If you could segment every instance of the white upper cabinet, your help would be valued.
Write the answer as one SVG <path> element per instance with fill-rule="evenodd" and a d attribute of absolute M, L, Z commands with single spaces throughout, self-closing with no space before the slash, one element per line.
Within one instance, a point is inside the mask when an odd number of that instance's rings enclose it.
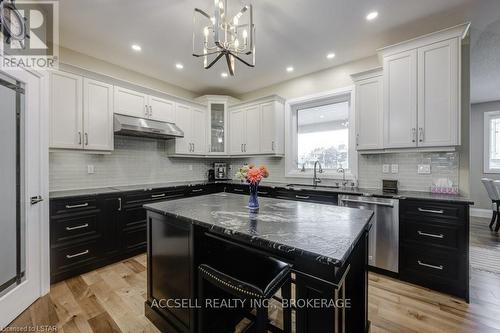
<path fill-rule="evenodd" d="M 245 123 L 246 119 L 246 110 L 242 108 L 243 109 L 236 109 L 230 110 L 229 115 L 230 121 L 229 125 L 230 131 L 230 147 L 229 154 L 234 155 L 244 154 L 244 145 L 246 138 L 246 132 L 245 134 L 246 127 Z"/>
<path fill-rule="evenodd" d="M 354 75 L 352 76 L 355 81 L 355 102 L 356 146 L 357 150 L 383 149 L 383 132 L 384 128 L 383 121 L 383 89 L 382 68 Z"/>
<path fill-rule="evenodd" d="M 243 149 L 245 154 L 260 154 L 261 124 L 261 119 L 260 106 L 256 105 L 245 109 L 245 132 L 246 136 Z"/>
<path fill-rule="evenodd" d="M 206 118 L 206 111 L 201 108 L 191 108 L 191 117 L 192 129 L 191 140 L 193 145 L 192 149 L 192 153 L 197 154 L 203 154 L 207 153 L 206 136 L 206 128 L 207 128 L 205 120 Z"/>
<path fill-rule="evenodd" d="M 50 90 L 50 148 L 69 149 L 82 149 L 96 151 L 110 151 L 114 149 L 113 142 L 113 86 L 105 83 L 64 72 L 52 72 Z"/>
<path fill-rule="evenodd" d="M 52 72 L 50 86 L 50 147 L 55 148 L 78 149 L 83 148 L 83 114 L 82 93 L 83 77 L 72 74 L 63 72 Z"/>
<path fill-rule="evenodd" d="M 384 58 L 384 127 L 384 147 L 389 148 L 416 147 L 417 109 L 417 50 L 411 50 L 393 55 Z"/>
<path fill-rule="evenodd" d="M 148 96 L 149 117 L 150 119 L 160 121 L 172 123 L 176 122 L 175 121 L 175 104 L 174 102 L 157 97 L 153 96 Z"/>
<path fill-rule="evenodd" d="M 83 109 L 84 131 L 83 144 L 85 149 L 96 150 L 105 150 L 103 151 L 113 150 L 113 140 L 114 136 L 113 127 L 113 86 L 102 82 L 85 78 L 83 82 Z"/>
<path fill-rule="evenodd" d="M 260 139 L 260 153 L 265 154 L 269 154 L 284 155 L 284 104 L 277 101 L 272 102 L 264 103 L 260 105 L 260 119 L 261 123 L 260 128 L 261 132 Z"/>
<path fill-rule="evenodd" d="M 114 88 L 114 113 L 136 117 L 140 118 L 149 117 L 150 110 L 147 104 L 148 100 L 148 95 L 132 90 L 116 86 Z"/>
<path fill-rule="evenodd" d="M 391 46 L 379 50 L 383 60 L 384 79 L 383 83 L 384 105 L 384 148 L 440 147 L 460 145 L 460 125 L 461 103 L 460 97 L 461 81 L 461 65 L 460 61 L 461 41 L 466 35 L 470 25 L 467 23 Z"/>
<path fill-rule="evenodd" d="M 171 155 L 204 155 L 207 153 L 206 144 L 206 110 L 201 108 L 194 108 L 190 106 L 181 104 L 175 104 L 175 123 L 184 133 L 184 137 L 169 141 L 167 145 L 168 153 Z"/>
<path fill-rule="evenodd" d="M 229 155 L 256 155 L 260 154 L 275 155 L 279 156 L 284 154 L 284 104 L 282 100 L 274 96 L 259 103 L 254 102 L 245 104 L 240 104 L 230 110 L 229 115 L 230 146 Z"/>
<path fill-rule="evenodd" d="M 459 124 L 458 117 L 460 113 L 459 106 L 460 91 L 459 78 L 459 52 L 460 52 L 458 40 L 456 38 L 433 44 L 418 49 L 418 146 L 437 146 L 458 145 Z"/>

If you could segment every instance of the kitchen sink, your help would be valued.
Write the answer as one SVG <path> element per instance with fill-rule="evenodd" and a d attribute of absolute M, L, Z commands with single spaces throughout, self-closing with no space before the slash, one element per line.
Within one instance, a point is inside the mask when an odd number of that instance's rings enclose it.
<path fill-rule="evenodd" d="M 289 187 L 293 187 L 310 188 L 324 188 L 337 189 L 340 187 L 336 185 L 315 185 L 317 186 L 306 184 L 288 184 L 285 186 Z"/>

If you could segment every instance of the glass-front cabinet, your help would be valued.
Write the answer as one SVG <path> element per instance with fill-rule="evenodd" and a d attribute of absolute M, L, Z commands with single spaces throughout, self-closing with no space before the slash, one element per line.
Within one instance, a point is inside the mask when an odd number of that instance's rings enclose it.
<path fill-rule="evenodd" d="M 227 110 L 229 105 L 239 102 L 240 101 L 229 96 L 217 95 L 206 95 L 196 99 L 197 102 L 207 105 L 207 155 L 228 155 L 228 112 Z"/>
<path fill-rule="evenodd" d="M 210 136 L 208 141 L 209 145 L 208 150 L 209 153 L 226 153 L 226 124 L 227 120 L 226 113 L 226 104 L 222 103 L 209 103 L 209 115 L 210 119 L 209 130 L 209 136 Z"/>

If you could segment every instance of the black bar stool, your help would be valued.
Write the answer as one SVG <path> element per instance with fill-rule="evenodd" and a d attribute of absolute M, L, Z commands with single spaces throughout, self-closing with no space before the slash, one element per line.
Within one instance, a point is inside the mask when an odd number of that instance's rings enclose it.
<path fill-rule="evenodd" d="M 268 308 L 264 306 L 265 301 L 269 301 L 277 291 L 281 289 L 282 299 L 291 300 L 291 269 L 289 265 L 275 259 L 255 254 L 244 250 L 225 253 L 223 259 L 209 265 L 201 264 L 198 269 L 198 299 L 200 304 L 205 304 L 204 286 L 205 281 L 240 300 L 253 300 L 257 314 L 254 323 L 256 333 L 267 333 L 269 324 L 268 313 Z M 283 325 L 285 333 L 291 333 L 291 306 L 283 307 Z M 206 320 L 203 309 L 198 309 L 198 333 L 206 333 Z M 273 332 L 282 331 L 278 328 L 270 325 Z"/>

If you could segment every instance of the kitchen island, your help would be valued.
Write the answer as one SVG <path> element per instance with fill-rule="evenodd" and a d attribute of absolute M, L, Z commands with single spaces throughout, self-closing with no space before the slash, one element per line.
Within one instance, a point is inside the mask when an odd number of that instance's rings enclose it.
<path fill-rule="evenodd" d="M 276 258 L 290 264 L 295 276 L 295 301 L 302 300 L 306 306 L 296 308 L 296 332 L 363 332 L 368 330 L 367 309 L 367 237 L 373 212 L 364 210 L 311 203 L 260 197 L 260 210 L 252 213 L 246 208 L 248 197 L 229 193 L 219 193 L 144 205 L 148 212 L 147 222 L 148 280 L 146 315 L 161 331 L 168 332 L 199 332 L 196 321 L 197 301 L 197 268 L 200 264 L 212 262 L 235 246 Z M 168 300 L 183 301 L 183 306 L 160 306 Z M 326 300 L 335 307 L 314 306 L 316 300 Z M 230 315 L 222 309 L 218 311 L 221 317 Z"/>

